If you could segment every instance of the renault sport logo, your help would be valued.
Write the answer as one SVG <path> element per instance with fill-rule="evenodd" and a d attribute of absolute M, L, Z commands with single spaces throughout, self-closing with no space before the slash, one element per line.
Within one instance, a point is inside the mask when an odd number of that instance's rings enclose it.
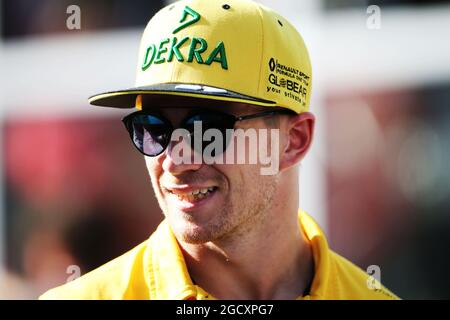
<path fill-rule="evenodd" d="M 271 72 L 274 72 L 276 67 L 276 63 L 274 58 L 271 58 L 269 62 L 269 67 Z"/>

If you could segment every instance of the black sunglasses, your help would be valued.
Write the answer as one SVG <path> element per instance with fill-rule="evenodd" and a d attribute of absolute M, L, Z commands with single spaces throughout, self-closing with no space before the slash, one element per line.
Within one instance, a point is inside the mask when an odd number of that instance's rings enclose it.
<path fill-rule="evenodd" d="M 171 122 L 160 114 L 150 111 L 138 111 L 125 116 L 122 120 L 126 128 L 135 147 L 143 154 L 147 156 L 154 157 L 162 153 L 166 149 L 170 142 L 172 134 L 175 129 Z M 209 129 L 217 129 L 225 136 L 222 152 L 226 151 L 229 141 L 228 133 L 227 129 L 234 129 L 236 122 L 262 117 L 272 116 L 278 114 L 293 114 L 293 111 L 287 110 L 276 110 L 268 111 L 242 116 L 235 116 L 219 111 L 205 110 L 201 110 L 187 116 L 181 123 L 179 127 L 187 130 L 190 134 L 191 138 L 190 140 L 192 149 L 198 152 L 202 152 L 206 146 L 203 142 L 195 144 L 193 139 L 194 125 L 195 122 L 201 122 L 202 127 L 202 138 L 204 132 Z M 195 146 L 201 146 L 201 150 L 195 150 Z"/>

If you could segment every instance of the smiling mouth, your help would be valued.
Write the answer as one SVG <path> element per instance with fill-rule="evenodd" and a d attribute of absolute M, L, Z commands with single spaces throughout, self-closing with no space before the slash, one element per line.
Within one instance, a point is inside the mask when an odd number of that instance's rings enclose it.
<path fill-rule="evenodd" d="M 180 201 L 195 202 L 202 200 L 212 195 L 218 188 L 218 187 L 213 186 L 215 187 L 211 187 L 196 189 L 193 190 L 188 192 L 179 190 L 173 190 L 167 189 L 167 191 L 171 194 L 175 195 Z"/>

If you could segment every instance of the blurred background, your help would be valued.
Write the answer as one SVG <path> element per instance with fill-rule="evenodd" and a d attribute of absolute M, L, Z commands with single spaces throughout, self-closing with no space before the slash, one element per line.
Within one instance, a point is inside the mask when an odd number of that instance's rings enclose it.
<path fill-rule="evenodd" d="M 327 233 L 331 247 L 366 270 L 371 264 L 381 268 L 381 282 L 404 299 L 450 299 L 450 280 L 445 276 L 450 267 L 450 145 L 450 1 L 401 0 L 383 1 L 344 0 L 266 0 L 261 2 L 281 13 L 297 27 L 307 43 L 313 64 L 313 91 L 311 109 L 317 116 L 317 130 L 313 149 L 302 165 L 300 194 L 302 207 L 318 220 Z M 51 287 L 65 283 L 74 276 L 73 265 L 83 274 L 122 254 L 147 238 L 163 217 L 154 197 L 142 156 L 133 148 L 119 119 L 129 111 L 96 108 L 88 105 L 87 97 L 98 92 L 133 86 L 140 36 L 149 18 L 170 1 L 158 0 L 37 0 L 0 0 L 0 299 L 33 299 Z M 66 23 L 70 4 L 81 8 L 81 29 L 68 30 Z"/>

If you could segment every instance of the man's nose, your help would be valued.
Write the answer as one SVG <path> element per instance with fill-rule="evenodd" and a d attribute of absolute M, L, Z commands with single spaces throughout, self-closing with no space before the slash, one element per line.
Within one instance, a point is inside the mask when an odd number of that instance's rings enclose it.
<path fill-rule="evenodd" d="M 202 165 L 202 159 L 201 155 L 195 153 L 195 152 L 185 140 L 177 142 L 178 141 L 171 141 L 165 151 L 161 156 L 160 161 L 162 161 L 162 166 L 163 170 L 172 174 L 173 175 L 179 175 L 187 171 L 195 171 L 200 169 Z"/>

